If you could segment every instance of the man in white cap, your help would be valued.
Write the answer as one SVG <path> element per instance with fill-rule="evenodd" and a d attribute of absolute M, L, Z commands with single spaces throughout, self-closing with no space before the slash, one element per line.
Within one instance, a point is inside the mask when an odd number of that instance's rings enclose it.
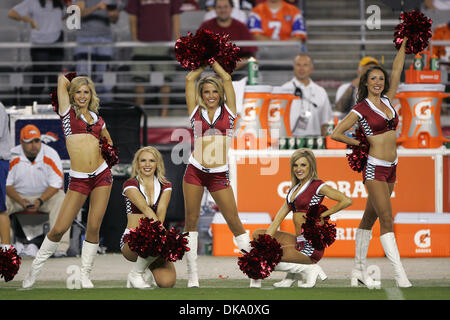
<path fill-rule="evenodd" d="M 28 124 L 20 131 L 20 145 L 16 146 L 11 149 L 11 157 L 6 186 L 7 197 L 6 202 L 7 210 L 9 214 L 26 210 L 44 212 L 49 214 L 50 229 L 55 224 L 57 216 L 65 196 L 63 186 L 63 170 L 61 160 L 57 152 L 52 148 L 41 142 L 41 134 L 39 129 L 32 124 Z M 55 257 L 67 256 L 67 250 L 70 245 L 70 228 L 63 237 L 59 247 L 59 251 L 55 253 Z"/>
<path fill-rule="evenodd" d="M 344 83 L 337 89 L 335 99 L 335 106 L 336 110 L 342 112 L 344 117 L 356 103 L 356 97 L 358 89 L 360 78 L 363 73 L 371 66 L 376 65 L 380 65 L 377 59 L 370 56 L 366 56 L 360 60 L 357 71 L 357 76 L 350 82 Z"/>

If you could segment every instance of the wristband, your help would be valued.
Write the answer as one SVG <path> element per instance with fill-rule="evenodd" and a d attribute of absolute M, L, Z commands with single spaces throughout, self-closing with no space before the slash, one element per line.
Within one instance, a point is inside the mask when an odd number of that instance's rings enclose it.
<path fill-rule="evenodd" d="M 44 202 L 41 198 L 37 198 L 37 199 L 40 203 L 40 206 L 42 206 Z"/>

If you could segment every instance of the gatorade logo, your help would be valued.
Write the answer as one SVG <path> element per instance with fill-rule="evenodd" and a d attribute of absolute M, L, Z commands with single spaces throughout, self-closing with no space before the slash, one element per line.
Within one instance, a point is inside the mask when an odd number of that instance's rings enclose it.
<path fill-rule="evenodd" d="M 259 112 L 258 101 L 257 99 L 246 99 L 244 103 L 244 111 L 242 117 L 243 120 L 246 121 L 252 121 L 256 119 Z"/>
<path fill-rule="evenodd" d="M 421 70 L 422 66 L 422 63 L 420 59 L 416 59 L 418 60 L 415 60 L 414 65 L 414 69 L 417 70 Z"/>
<path fill-rule="evenodd" d="M 421 229 L 415 233 L 414 238 L 415 245 L 417 246 L 416 250 L 416 254 L 417 252 L 424 253 L 431 253 L 431 234 L 430 229 Z"/>
<path fill-rule="evenodd" d="M 281 109 L 281 100 L 274 100 L 276 101 L 272 101 L 270 105 L 269 104 L 268 115 L 269 121 L 272 122 L 280 121 L 281 118 L 283 114 L 283 109 Z"/>
<path fill-rule="evenodd" d="M 432 115 L 434 114 L 435 106 L 431 106 L 432 99 L 425 99 L 413 106 L 414 113 L 414 117 L 415 117 L 420 120 L 427 120 L 431 119 Z"/>

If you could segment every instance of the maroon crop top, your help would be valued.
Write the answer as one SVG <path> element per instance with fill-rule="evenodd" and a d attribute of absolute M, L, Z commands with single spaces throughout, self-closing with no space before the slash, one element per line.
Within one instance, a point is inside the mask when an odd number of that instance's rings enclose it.
<path fill-rule="evenodd" d="M 59 115 L 62 121 L 62 126 L 65 137 L 75 134 L 82 134 L 80 133 L 90 134 L 94 135 L 97 139 L 100 139 L 102 129 L 106 127 L 104 120 L 99 116 L 93 112 L 89 111 L 91 115 L 94 120 L 92 124 L 88 124 L 83 115 L 80 115 L 80 119 L 77 119 L 75 112 L 72 106 L 62 115 L 60 113 Z"/>
<path fill-rule="evenodd" d="M 325 196 L 318 193 L 325 184 L 322 180 L 310 180 L 305 184 L 296 196 L 294 200 L 290 201 L 291 199 L 291 195 L 298 189 L 299 185 L 297 185 L 290 189 L 288 193 L 286 198 L 289 209 L 293 212 L 304 212 L 306 213 L 310 206 L 317 205 L 321 204 Z"/>
<path fill-rule="evenodd" d="M 130 188 L 134 188 L 138 190 L 142 194 L 146 201 L 148 206 L 156 213 L 160 198 L 163 192 L 167 190 L 172 190 L 172 185 L 170 182 L 163 184 L 154 176 L 154 204 L 149 204 L 150 200 L 147 196 L 145 192 L 144 186 L 139 182 L 138 177 L 134 177 L 136 178 L 131 178 L 125 181 L 123 185 L 123 190 L 122 194 L 125 198 L 125 205 L 127 214 L 142 214 L 142 212 L 132 203 L 130 199 L 126 196 L 125 191 Z"/>
<path fill-rule="evenodd" d="M 380 110 L 369 100 L 367 98 L 356 105 L 354 107 L 351 111 L 357 114 L 359 119 L 359 123 L 364 132 L 366 136 L 371 136 L 381 134 L 390 130 L 394 130 L 395 131 L 399 121 L 398 115 L 387 97 L 382 97 L 381 100 L 391 111 L 393 115 L 394 115 L 392 119 L 388 119 L 384 112 Z"/>
<path fill-rule="evenodd" d="M 211 124 L 207 112 L 205 109 L 198 106 L 195 108 L 190 117 L 191 126 L 193 130 L 194 139 L 203 136 L 219 135 L 232 137 L 234 127 L 235 115 L 230 111 L 226 105 L 217 108 L 212 122 Z"/>

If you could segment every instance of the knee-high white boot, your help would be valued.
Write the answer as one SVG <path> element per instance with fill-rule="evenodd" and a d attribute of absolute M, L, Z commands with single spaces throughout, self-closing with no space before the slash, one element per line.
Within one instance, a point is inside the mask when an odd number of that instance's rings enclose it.
<path fill-rule="evenodd" d="M 408 279 L 400 259 L 400 256 L 396 242 L 395 236 L 393 232 L 383 234 L 384 235 L 380 236 L 380 240 L 387 258 L 389 259 L 393 267 L 394 267 L 395 279 L 398 287 L 406 288 L 407 287 L 412 287 L 412 285 Z"/>
<path fill-rule="evenodd" d="M 185 254 L 187 264 L 188 280 L 188 287 L 199 287 L 198 275 L 197 264 L 197 256 L 198 236 L 198 232 L 192 232 L 190 231 L 187 237 L 189 250 Z"/>
<path fill-rule="evenodd" d="M 299 283 L 298 287 L 309 288 L 314 287 L 318 276 L 322 280 L 328 279 L 326 275 L 322 269 L 318 264 L 303 264 L 291 263 L 281 262 L 275 267 L 275 271 L 286 271 L 293 274 L 302 274 L 307 283 L 301 284 Z"/>
<path fill-rule="evenodd" d="M 153 287 L 144 280 L 144 274 L 148 268 L 150 264 L 159 257 L 152 257 L 152 256 L 145 258 L 138 256 L 136 261 L 132 269 L 128 275 L 127 280 L 127 288 L 150 289 Z"/>
<path fill-rule="evenodd" d="M 351 272 L 351 287 L 357 287 L 359 282 L 366 286 L 370 289 L 378 288 L 379 290 L 381 284 L 380 281 L 373 280 L 368 274 L 366 268 L 366 261 L 368 249 L 370 241 L 372 235 L 372 231 L 358 228 L 355 235 L 355 249 L 354 266 Z"/>
<path fill-rule="evenodd" d="M 252 248 L 250 243 L 251 241 L 249 234 L 246 232 L 238 236 L 234 237 L 234 239 L 240 251 L 245 250 L 246 252 L 250 252 Z M 259 280 L 250 279 L 250 287 L 259 288 L 261 287 L 261 282 L 260 278 Z"/>
<path fill-rule="evenodd" d="M 51 257 L 57 249 L 59 242 L 54 242 L 50 240 L 46 236 L 43 241 L 39 250 L 36 256 L 31 265 L 31 269 L 23 281 L 22 286 L 24 288 L 31 288 L 33 285 L 37 277 L 41 271 L 43 266 L 47 259 Z"/>
<path fill-rule="evenodd" d="M 82 288 L 93 288 L 94 286 L 89 277 L 92 269 L 99 245 L 98 243 L 91 243 L 85 240 L 83 243 L 81 255 L 81 263 L 80 282 Z"/>

